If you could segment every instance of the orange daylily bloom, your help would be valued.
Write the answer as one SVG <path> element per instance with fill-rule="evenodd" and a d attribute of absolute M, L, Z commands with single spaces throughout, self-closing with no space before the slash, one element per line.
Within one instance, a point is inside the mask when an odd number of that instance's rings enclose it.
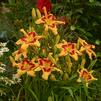
<path fill-rule="evenodd" d="M 21 49 L 27 49 L 29 45 L 30 46 L 35 46 L 39 47 L 40 46 L 39 39 L 44 38 L 41 36 L 39 36 L 35 33 L 37 32 L 31 32 L 27 33 L 23 30 L 25 29 L 21 29 L 21 32 L 25 33 L 24 34 L 24 36 L 15 43 L 18 45 L 22 44 L 21 45 Z"/>
<path fill-rule="evenodd" d="M 52 71 L 56 71 L 61 72 L 61 70 L 55 67 L 55 65 L 47 58 L 39 58 L 38 60 L 39 66 L 43 73 L 42 76 L 43 79 L 48 80 L 48 78 Z"/>
<path fill-rule="evenodd" d="M 24 56 L 22 57 L 27 58 L 27 50 L 25 49 L 21 49 L 20 47 L 20 49 L 12 53 L 12 54 L 15 58 L 15 60 L 21 59 L 19 58 L 22 56 Z"/>
<path fill-rule="evenodd" d="M 95 47 L 94 45 L 89 44 L 84 40 L 80 38 L 78 39 L 81 45 L 82 45 L 79 51 L 81 52 L 86 51 L 86 52 L 91 60 L 93 55 L 94 56 L 96 57 L 96 55 L 94 51 L 92 49 L 96 48 Z"/>
<path fill-rule="evenodd" d="M 78 82 L 82 82 L 83 79 L 88 87 L 88 83 L 93 80 L 98 80 L 92 76 L 94 75 L 92 75 L 93 71 L 90 71 L 90 72 L 86 69 L 85 68 L 81 69 L 79 72 L 78 70 L 79 76 L 79 77 L 77 81 Z"/>
<path fill-rule="evenodd" d="M 36 21 L 36 24 L 44 24 L 45 29 L 46 33 L 49 29 L 56 35 L 58 34 L 57 29 L 57 25 L 60 24 L 65 24 L 65 22 L 61 21 L 57 21 L 54 15 L 52 14 L 48 14 L 46 10 L 46 7 L 43 7 L 44 12 L 45 16 L 42 17 Z"/>
<path fill-rule="evenodd" d="M 10 61 L 11 61 L 13 66 L 18 68 L 16 76 L 20 77 L 22 75 L 26 73 L 31 76 L 35 76 L 35 72 L 37 67 L 36 62 L 35 64 L 34 59 L 30 60 L 29 60 L 26 58 L 20 62 L 16 63 L 18 62 L 14 62 L 16 61 L 13 59 L 14 58 L 10 56 Z"/>
<path fill-rule="evenodd" d="M 60 56 L 66 56 L 68 53 L 73 59 L 78 60 L 78 55 L 82 55 L 80 53 L 76 48 L 76 43 L 66 42 L 65 39 L 63 43 L 61 43 L 57 44 L 56 47 L 61 49 L 61 51 L 59 55 Z"/>

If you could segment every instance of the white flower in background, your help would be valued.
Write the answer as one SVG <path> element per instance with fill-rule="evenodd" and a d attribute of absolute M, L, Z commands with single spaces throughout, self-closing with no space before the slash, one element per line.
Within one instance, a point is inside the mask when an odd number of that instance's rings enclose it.
<path fill-rule="evenodd" d="M 5 95 L 7 94 L 1 89 L 0 90 L 0 96 Z"/>
<path fill-rule="evenodd" d="M 2 52 L 8 52 L 10 50 L 6 47 L 4 47 L 0 49 Z"/>
<path fill-rule="evenodd" d="M 2 53 L 4 52 L 0 51 L 0 57 L 4 54 Z"/>
<path fill-rule="evenodd" d="M 7 76 L 6 73 L 7 75 L 6 70 L 6 65 L 4 64 L 0 61 L 0 84 L 4 86 L 3 87 L 7 86 L 5 87 L 9 86 L 8 87 L 12 85 L 13 84 L 15 84 L 15 81 Z M 6 47 L 7 43 L 4 43 L 0 42 L 0 57 L 3 56 L 4 52 L 8 52 L 10 50 Z M 6 95 L 6 89 L 2 89 L 2 86 L 0 86 L 0 96 L 5 95 Z"/>
<path fill-rule="evenodd" d="M 0 81 L 1 81 L 5 83 L 5 85 L 9 85 L 12 86 L 10 85 L 15 84 L 13 80 L 12 80 L 7 77 L 2 76 L 0 77 Z"/>
<path fill-rule="evenodd" d="M 0 73 L 2 73 L 6 70 L 4 68 L 0 67 Z"/>
<path fill-rule="evenodd" d="M 1 63 L 0 64 L 0 73 L 3 73 L 5 70 L 5 64 Z"/>
<path fill-rule="evenodd" d="M 5 43 L 0 42 L 0 47 L 5 47 L 7 45 L 6 41 Z"/>
<path fill-rule="evenodd" d="M 8 52 L 10 50 L 5 46 L 7 45 L 6 41 L 5 43 L 0 42 L 0 58 L 2 56 L 4 52 Z"/>
<path fill-rule="evenodd" d="M 11 80 L 9 77 L 2 75 L 4 76 L 0 76 L 0 82 L 3 82 L 3 84 L 11 86 L 13 84 L 15 84 L 21 81 L 21 79 L 17 77 L 16 76 L 14 73 Z M 2 63 L 0 63 L 0 74 L 4 74 L 6 71 L 5 66 L 6 68 L 6 65 Z"/>
<path fill-rule="evenodd" d="M 17 76 L 15 75 L 17 74 L 13 74 L 12 81 L 13 79 L 14 83 L 17 83 L 21 82 L 21 78 L 20 78 Z"/>

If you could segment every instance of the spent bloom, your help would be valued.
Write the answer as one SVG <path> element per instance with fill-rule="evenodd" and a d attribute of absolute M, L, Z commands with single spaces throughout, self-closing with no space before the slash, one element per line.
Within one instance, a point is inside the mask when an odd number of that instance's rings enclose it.
<path fill-rule="evenodd" d="M 65 24 L 65 22 L 61 21 L 57 21 L 55 16 L 52 14 L 48 14 L 47 9 L 46 11 L 46 7 L 43 7 L 44 13 L 45 15 L 40 18 L 37 20 L 36 19 L 36 24 L 44 24 L 45 29 L 46 33 L 49 29 L 50 30 L 56 35 L 58 34 L 57 29 L 57 25 L 60 24 Z"/>

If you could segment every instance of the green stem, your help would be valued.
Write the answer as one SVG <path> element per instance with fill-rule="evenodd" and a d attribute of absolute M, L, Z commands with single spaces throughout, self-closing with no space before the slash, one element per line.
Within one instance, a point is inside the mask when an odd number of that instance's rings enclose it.
<path fill-rule="evenodd" d="M 71 71 L 72 64 L 69 54 L 68 56 L 67 54 L 66 59 L 67 63 L 66 61 L 68 67 L 67 70 L 67 71 L 70 75 Z"/>

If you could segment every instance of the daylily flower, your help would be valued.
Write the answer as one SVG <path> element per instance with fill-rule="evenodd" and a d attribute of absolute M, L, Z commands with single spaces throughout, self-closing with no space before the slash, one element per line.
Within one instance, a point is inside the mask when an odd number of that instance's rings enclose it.
<path fill-rule="evenodd" d="M 68 53 L 73 59 L 78 60 L 78 55 L 80 55 L 80 53 L 77 49 L 76 47 L 76 43 L 66 42 L 65 39 L 63 43 L 60 43 L 55 46 L 60 49 L 61 49 L 61 51 L 59 55 L 60 56 L 66 56 Z"/>
<path fill-rule="evenodd" d="M 92 76 L 94 75 L 92 75 L 93 71 L 90 71 L 90 72 L 86 69 L 85 68 L 81 69 L 79 72 L 78 70 L 79 76 L 79 77 L 77 81 L 78 82 L 82 82 L 83 79 L 88 87 L 88 83 L 93 80 L 98 80 Z"/>
<path fill-rule="evenodd" d="M 21 45 L 21 49 L 27 49 L 29 45 L 30 46 L 35 46 L 40 47 L 39 39 L 41 39 L 43 37 L 41 36 L 36 35 L 36 32 L 31 32 L 27 33 L 23 30 L 25 29 L 21 29 L 21 32 L 25 33 L 24 34 L 24 36 L 15 43 L 18 45 L 22 44 Z"/>
<path fill-rule="evenodd" d="M 35 61 L 34 63 L 34 59 L 30 60 L 29 61 L 26 57 L 23 61 L 17 63 L 16 61 L 15 63 L 15 59 L 14 61 L 13 57 L 10 56 L 10 61 L 11 61 L 13 66 L 18 68 L 16 76 L 19 77 L 24 74 L 26 73 L 30 76 L 35 76 L 35 70 L 37 67 Z"/>
<path fill-rule="evenodd" d="M 55 65 L 47 58 L 39 58 L 38 61 L 39 66 L 43 73 L 42 76 L 43 79 L 48 80 L 48 78 L 52 71 L 56 71 L 61 72 L 61 70 L 55 67 Z"/>
<path fill-rule="evenodd" d="M 43 9 L 41 9 L 45 6 L 47 11 L 49 12 L 51 10 L 52 6 L 51 2 L 49 1 L 51 0 L 38 0 L 36 6 L 40 11 L 42 13 L 43 13 Z"/>
<path fill-rule="evenodd" d="M 46 10 L 46 7 L 43 7 L 44 12 L 45 16 L 42 17 L 36 21 L 36 24 L 44 24 L 45 29 L 46 33 L 49 29 L 56 35 L 58 34 L 57 29 L 57 25 L 60 24 L 65 24 L 65 22 L 61 21 L 57 21 L 54 15 L 52 14 L 48 14 Z"/>
<path fill-rule="evenodd" d="M 27 58 L 27 50 L 25 49 L 20 49 L 22 48 L 19 49 L 11 54 L 15 57 L 15 60 L 17 60 L 21 58 L 22 55 L 24 58 Z"/>
<path fill-rule="evenodd" d="M 96 57 L 96 55 L 94 51 L 92 49 L 96 48 L 95 47 L 94 45 L 89 44 L 84 40 L 80 38 L 78 39 L 81 45 L 82 45 L 79 51 L 81 52 L 86 51 L 86 52 L 91 60 L 93 55 L 94 56 Z"/>

